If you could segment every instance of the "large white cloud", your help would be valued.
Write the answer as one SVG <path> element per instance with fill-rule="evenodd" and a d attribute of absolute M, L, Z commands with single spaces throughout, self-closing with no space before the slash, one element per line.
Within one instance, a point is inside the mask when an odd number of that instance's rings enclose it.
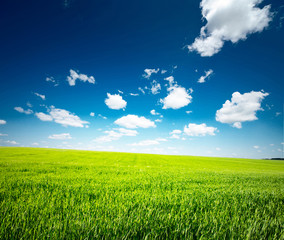
<path fill-rule="evenodd" d="M 79 74 L 75 71 L 71 69 L 70 70 L 70 76 L 67 77 L 67 80 L 70 86 L 75 86 L 76 82 L 76 80 L 79 80 L 84 82 L 88 82 L 94 84 L 95 82 L 95 78 L 92 76 L 90 76 L 90 77 L 84 74 Z"/>
<path fill-rule="evenodd" d="M 94 140 L 94 141 L 99 143 L 106 142 L 111 142 L 111 141 L 120 139 L 123 136 L 137 136 L 138 132 L 136 130 L 132 130 L 123 128 L 115 128 L 115 129 L 107 131 L 104 131 L 104 132 L 106 135 L 99 137 L 95 139 Z"/>
<path fill-rule="evenodd" d="M 188 46 L 189 51 L 197 51 L 202 56 L 211 56 L 219 52 L 223 46 L 225 41 L 231 41 L 232 43 L 236 43 L 240 40 L 245 40 L 249 34 L 263 31 L 264 28 L 268 26 L 272 18 L 272 14 L 270 12 L 270 4 L 262 8 L 257 7 L 263 0 L 203 0 L 200 4 L 202 11 L 202 18 L 207 20 L 207 24 L 200 29 L 200 36 L 195 39 L 194 43 Z"/>
<path fill-rule="evenodd" d="M 31 114 L 34 112 L 30 109 L 25 110 L 21 107 L 15 107 L 14 110 L 18 111 L 18 112 L 27 114 Z"/>
<path fill-rule="evenodd" d="M 159 68 L 155 69 L 145 69 L 144 72 L 143 77 L 149 79 L 154 72 L 155 74 L 159 72 Z"/>
<path fill-rule="evenodd" d="M 48 137 L 49 139 L 62 140 L 72 139 L 71 135 L 69 134 L 71 133 L 64 133 L 60 134 L 55 134 L 51 135 Z"/>
<path fill-rule="evenodd" d="M 127 103 L 124 99 L 123 101 L 122 95 L 121 97 L 119 94 L 110 95 L 112 94 L 107 93 L 107 98 L 105 100 L 105 104 L 111 109 L 119 110 L 120 109 L 124 109 L 126 107 Z"/>
<path fill-rule="evenodd" d="M 227 100 L 223 105 L 223 107 L 216 112 L 216 120 L 222 123 L 226 123 L 234 125 L 232 127 L 240 128 L 242 127 L 241 122 L 252 121 L 259 119 L 256 116 L 256 111 L 263 110 L 261 107 L 261 102 L 265 97 L 269 95 L 269 94 L 262 91 L 257 92 L 251 91 L 252 92 L 241 94 L 238 92 L 233 92 L 231 100 Z"/>
<path fill-rule="evenodd" d="M 217 128 L 213 127 L 209 127 L 204 123 L 198 125 L 198 124 L 191 123 L 187 125 L 189 126 L 185 126 L 184 129 L 184 133 L 188 135 L 189 136 L 200 136 L 211 135 L 213 136 L 217 130 Z"/>
<path fill-rule="evenodd" d="M 163 105 L 163 109 L 167 109 L 171 108 L 174 109 L 178 109 L 188 105 L 191 102 L 192 98 L 192 97 L 189 92 L 184 87 L 178 86 L 175 86 L 168 88 L 169 93 L 168 96 L 163 99 L 160 99 L 160 101 Z"/>
<path fill-rule="evenodd" d="M 86 127 L 89 122 L 81 120 L 78 116 L 66 110 L 62 109 L 56 108 L 53 106 L 52 105 L 48 111 L 50 113 L 46 114 L 41 112 L 35 114 L 40 120 L 45 121 L 53 121 L 66 127 L 66 126 L 81 127 Z"/>
<path fill-rule="evenodd" d="M 133 115 L 129 114 L 129 115 L 121 117 L 122 118 L 117 119 L 114 123 L 120 126 L 128 128 L 139 128 L 137 127 L 143 128 L 156 127 L 155 123 L 152 121 L 142 116 L 143 117 L 136 116 L 138 115 Z"/>

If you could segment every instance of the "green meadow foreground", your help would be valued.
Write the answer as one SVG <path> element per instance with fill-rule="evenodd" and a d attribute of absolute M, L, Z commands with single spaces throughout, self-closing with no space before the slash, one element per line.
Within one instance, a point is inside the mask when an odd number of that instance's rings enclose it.
<path fill-rule="evenodd" d="M 196 157 L 118 153 L 28 148 L 0 148 L 0 239 L 166 239 L 284 239 L 284 161 Z"/>

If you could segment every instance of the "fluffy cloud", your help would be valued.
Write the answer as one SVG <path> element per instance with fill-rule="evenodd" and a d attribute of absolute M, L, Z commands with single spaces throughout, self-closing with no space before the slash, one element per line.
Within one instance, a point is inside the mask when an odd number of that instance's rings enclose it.
<path fill-rule="evenodd" d="M 119 110 L 120 109 L 124 109 L 126 107 L 127 103 L 119 94 L 110 95 L 112 94 L 107 93 L 107 98 L 105 100 L 105 104 L 111 109 Z"/>
<path fill-rule="evenodd" d="M 51 135 L 48 137 L 49 139 L 62 140 L 72 139 L 71 135 L 69 134 L 71 133 L 64 133 L 60 134 L 55 134 Z"/>
<path fill-rule="evenodd" d="M 86 123 L 87 125 L 89 122 L 81 120 L 79 117 L 74 114 L 69 112 L 69 111 L 62 109 L 55 108 L 54 106 L 51 106 L 49 110 L 47 111 L 50 113 L 46 114 L 41 112 L 39 113 L 35 113 L 35 114 L 40 120 L 45 121 L 53 121 L 65 127 L 67 126 L 80 127 L 84 127 Z"/>
<path fill-rule="evenodd" d="M 262 91 L 259 92 L 251 91 L 252 92 L 241 94 L 238 92 L 233 92 L 231 100 L 227 100 L 223 105 L 223 107 L 216 112 L 216 120 L 222 123 L 226 123 L 234 125 L 232 127 L 240 128 L 242 127 L 241 122 L 252 121 L 259 119 L 256 116 L 256 111 L 263 110 L 261 107 L 261 102 L 265 97 L 269 95 L 269 94 Z"/>
<path fill-rule="evenodd" d="M 160 83 L 156 83 L 158 82 L 154 80 L 151 85 L 153 85 L 151 87 L 151 91 L 153 95 L 154 95 L 158 94 L 161 89 L 161 87 Z"/>
<path fill-rule="evenodd" d="M 94 117 L 95 115 L 94 111 L 93 113 L 92 111 L 90 114 L 91 117 Z"/>
<path fill-rule="evenodd" d="M 79 74 L 75 71 L 71 69 L 70 70 L 70 76 L 67 77 L 67 80 L 70 86 L 75 86 L 76 82 L 76 80 L 79 80 L 84 82 L 88 82 L 94 84 L 95 82 L 95 80 L 93 76 L 90 76 L 90 77 L 84 74 Z"/>
<path fill-rule="evenodd" d="M 191 124 L 191 123 L 187 125 L 189 126 L 185 126 L 184 129 L 184 133 L 188 135 L 189 136 L 200 136 L 211 135 L 213 136 L 217 130 L 217 128 L 211 127 L 206 127 L 208 126 L 204 123 L 197 125 L 199 124 Z"/>
<path fill-rule="evenodd" d="M 14 110 L 18 111 L 18 112 L 27 114 L 31 114 L 34 112 L 30 109 L 25 110 L 21 107 L 15 107 Z"/>
<path fill-rule="evenodd" d="M 160 101 L 163 105 L 163 109 L 167 109 L 171 108 L 174 109 L 178 109 L 188 105 L 191 101 L 192 97 L 188 91 L 184 88 L 180 86 L 173 86 L 168 89 L 169 93 L 168 96 L 163 99 L 160 99 Z"/>
<path fill-rule="evenodd" d="M 154 72 L 155 74 L 159 72 L 159 68 L 157 69 L 146 69 L 144 70 L 144 74 L 142 76 L 145 78 L 149 79 Z"/>
<path fill-rule="evenodd" d="M 137 136 L 138 132 L 136 130 L 132 130 L 123 128 L 116 128 L 116 129 L 108 131 L 105 131 L 103 132 L 107 134 L 104 136 L 99 137 L 93 140 L 96 142 L 102 143 L 103 142 L 111 142 L 111 141 L 120 139 L 123 136 Z"/>
<path fill-rule="evenodd" d="M 46 113 L 38 112 L 40 113 L 35 113 L 36 116 L 42 121 L 51 121 L 54 119 L 48 114 L 44 114 Z"/>
<path fill-rule="evenodd" d="M 169 82 L 170 86 L 172 86 L 174 82 L 174 77 L 173 76 L 169 76 L 169 77 L 163 79 Z"/>
<path fill-rule="evenodd" d="M 0 125 L 3 125 L 7 123 L 5 120 L 0 120 Z"/>
<path fill-rule="evenodd" d="M 262 9 L 257 7 L 263 0 L 203 0 L 200 4 L 202 11 L 202 18 L 207 20 L 207 24 L 200 29 L 200 36 L 195 39 L 194 43 L 188 46 L 189 51 L 197 51 L 202 56 L 211 56 L 219 52 L 223 46 L 225 41 L 231 41 L 232 43 L 236 43 L 240 40 L 245 40 L 249 34 L 260 32 L 266 27 L 268 26 L 271 20 L 270 5 L 265 6 Z"/>
<path fill-rule="evenodd" d="M 205 75 L 200 77 L 198 81 L 198 83 L 204 83 L 207 77 L 208 79 L 213 72 L 213 70 L 211 69 L 207 70 L 209 71 L 205 71 Z"/>
<path fill-rule="evenodd" d="M 140 127 L 143 128 L 156 127 L 155 123 L 152 121 L 142 116 L 143 117 L 136 116 L 138 115 L 133 115 L 129 114 L 129 115 L 122 117 L 116 120 L 114 123 L 120 126 L 128 128 L 136 128 Z"/>
<path fill-rule="evenodd" d="M 39 97 L 43 100 L 47 100 L 46 99 L 45 95 L 37 93 L 34 93 L 35 95 Z"/>

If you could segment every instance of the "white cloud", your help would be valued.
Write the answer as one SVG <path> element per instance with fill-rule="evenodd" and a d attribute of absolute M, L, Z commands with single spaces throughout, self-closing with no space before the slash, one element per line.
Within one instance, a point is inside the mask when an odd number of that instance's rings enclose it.
<path fill-rule="evenodd" d="M 153 95 L 154 95 L 158 94 L 161 89 L 161 86 L 159 82 L 158 84 L 156 80 L 154 80 L 151 85 L 151 91 Z"/>
<path fill-rule="evenodd" d="M 162 122 L 162 119 L 156 119 L 155 122 L 160 122 L 158 123 Z"/>
<path fill-rule="evenodd" d="M 130 93 L 131 96 L 139 96 L 139 94 L 138 93 L 134 94 L 135 93 Z"/>
<path fill-rule="evenodd" d="M 192 113 L 192 111 L 186 111 L 187 115 L 188 114 Z"/>
<path fill-rule="evenodd" d="M 31 108 L 32 106 L 33 105 L 29 102 L 27 102 L 26 105 Z"/>
<path fill-rule="evenodd" d="M 145 91 L 140 87 L 137 89 L 142 92 L 144 95 L 145 93 Z"/>
<path fill-rule="evenodd" d="M 159 68 L 157 69 L 146 69 L 144 70 L 144 74 L 142 76 L 145 78 L 149 79 L 154 72 L 155 74 L 159 72 Z"/>
<path fill-rule="evenodd" d="M 180 130 L 176 129 L 171 132 L 170 133 L 171 137 L 170 135 L 170 138 L 175 139 L 180 139 L 180 134 L 183 132 Z"/>
<path fill-rule="evenodd" d="M 206 127 L 208 126 L 204 123 L 197 125 L 199 124 L 191 124 L 191 123 L 187 125 L 189 126 L 185 126 L 184 129 L 184 133 L 188 135 L 189 136 L 200 136 L 211 135 L 213 136 L 217 130 L 217 128 L 213 127 Z"/>
<path fill-rule="evenodd" d="M 132 130 L 123 128 L 115 128 L 114 130 L 106 131 L 103 132 L 107 134 L 104 136 L 99 137 L 93 140 L 96 142 L 100 142 L 98 143 L 105 142 L 111 142 L 111 141 L 120 139 L 123 136 L 137 136 L 138 132 L 136 130 Z"/>
<path fill-rule="evenodd" d="M 27 114 L 31 114 L 34 112 L 30 109 L 25 110 L 21 107 L 15 107 L 14 110 L 18 111 L 18 112 Z"/>
<path fill-rule="evenodd" d="M 133 115 L 129 114 L 129 115 L 122 117 L 116 120 L 114 123 L 120 126 L 128 128 L 136 128 L 140 127 L 143 128 L 156 127 L 155 123 L 152 121 L 142 116 L 143 117 L 136 116 L 138 115 Z"/>
<path fill-rule="evenodd" d="M 118 94 L 110 95 L 112 94 L 107 93 L 107 98 L 105 100 L 105 104 L 111 109 L 119 110 L 120 109 L 125 109 L 125 108 L 127 104 L 127 102 Z"/>
<path fill-rule="evenodd" d="M 160 115 L 160 113 L 156 112 L 154 109 L 149 112 L 153 115 Z"/>
<path fill-rule="evenodd" d="M 276 117 L 282 114 L 281 112 L 276 112 L 275 115 Z"/>
<path fill-rule="evenodd" d="M 167 109 L 171 108 L 174 109 L 178 109 L 188 105 L 191 101 L 192 97 L 186 89 L 182 87 L 178 86 L 175 86 L 168 89 L 169 93 L 168 96 L 163 99 L 160 99 L 160 101 L 163 105 L 163 109 Z"/>
<path fill-rule="evenodd" d="M 100 114 L 98 114 L 98 116 L 106 120 L 108 118 Z"/>
<path fill-rule="evenodd" d="M 71 135 L 69 134 L 71 133 L 64 133 L 60 134 L 55 134 L 51 135 L 48 137 L 49 139 L 62 140 L 72 139 Z"/>
<path fill-rule="evenodd" d="M 225 41 L 231 41 L 232 43 L 236 43 L 240 40 L 245 40 L 249 34 L 263 31 L 264 28 L 268 26 L 271 20 L 270 5 L 265 6 L 262 9 L 257 7 L 263 0 L 203 0 L 200 4 L 202 11 L 202 18 L 207 20 L 207 24 L 200 29 L 200 36 L 195 39 L 194 43 L 188 46 L 189 51 L 197 51 L 202 56 L 211 56 L 219 52 L 223 46 Z"/>
<path fill-rule="evenodd" d="M 58 86 L 59 85 L 57 81 L 56 83 L 56 79 L 55 81 L 54 77 L 46 77 L 46 81 L 49 82 L 55 83 L 54 84 L 54 86 Z"/>
<path fill-rule="evenodd" d="M 221 151 L 221 148 L 217 147 L 216 148 L 217 151 Z"/>
<path fill-rule="evenodd" d="M 164 138 L 156 138 L 157 141 L 162 142 L 167 142 L 168 140 Z"/>
<path fill-rule="evenodd" d="M 92 111 L 90 114 L 91 117 L 94 117 L 95 115 L 94 111 L 93 113 Z"/>
<path fill-rule="evenodd" d="M 174 82 L 174 77 L 173 76 L 169 76 L 169 77 L 163 79 L 169 82 L 170 86 L 172 86 Z"/>
<path fill-rule="evenodd" d="M 167 71 L 168 70 L 161 70 L 161 74 L 165 74 Z"/>
<path fill-rule="evenodd" d="M 8 136 L 8 134 L 4 134 L 0 133 L 0 136 Z"/>
<path fill-rule="evenodd" d="M 259 149 L 259 146 L 255 145 L 256 146 L 252 146 L 254 147 L 252 148 Z"/>
<path fill-rule="evenodd" d="M 74 114 L 73 114 L 68 111 L 63 109 L 59 109 L 52 106 L 49 115 L 53 118 L 54 122 L 58 123 L 64 126 L 83 127 L 84 127 L 84 125 L 89 123 L 89 122 L 81 120 L 79 117 Z"/>
<path fill-rule="evenodd" d="M 35 113 L 35 114 L 40 120 L 45 121 L 51 121 L 54 119 L 48 114 L 44 114 L 46 113 L 38 112 L 40 113 Z"/>
<path fill-rule="evenodd" d="M 119 90 L 117 91 L 121 94 L 123 94 L 123 91 Z"/>
<path fill-rule="evenodd" d="M 200 77 L 198 81 L 198 83 L 204 83 L 206 79 L 207 78 L 208 78 L 212 75 L 213 71 L 212 69 L 207 70 L 209 71 L 205 71 L 205 75 Z"/>
<path fill-rule="evenodd" d="M 9 144 L 15 145 L 20 144 L 15 141 L 13 141 L 7 140 L 9 141 L 4 141 Z"/>
<path fill-rule="evenodd" d="M 51 106 L 49 110 L 49 114 L 41 113 L 43 112 L 37 113 L 34 114 L 41 120 L 44 121 L 53 121 L 65 127 L 69 126 L 78 127 L 83 127 L 87 124 L 89 123 L 89 122 L 81 120 L 78 116 L 66 110 L 62 109 L 56 108 L 53 106 Z"/>
<path fill-rule="evenodd" d="M 180 136 L 176 134 L 172 134 L 170 138 L 175 139 L 180 139 Z"/>
<path fill-rule="evenodd" d="M 46 77 L 46 81 L 49 82 L 55 83 L 55 81 L 54 77 Z"/>
<path fill-rule="evenodd" d="M 183 131 L 176 129 L 177 130 L 173 130 L 172 132 L 169 133 L 172 134 L 181 134 L 182 132 Z"/>
<path fill-rule="evenodd" d="M 76 82 L 76 80 L 79 80 L 84 82 L 88 82 L 94 84 L 95 82 L 95 80 L 93 76 L 90 76 L 90 77 L 84 74 L 79 74 L 75 71 L 71 69 L 70 70 L 70 76 L 67 77 L 67 80 L 70 86 L 75 86 Z"/>
<path fill-rule="evenodd" d="M 256 112 L 264 109 L 261 108 L 261 102 L 265 97 L 269 95 L 269 94 L 262 91 L 259 92 L 251 91 L 252 92 L 241 94 L 238 92 L 233 92 L 231 100 L 227 100 L 223 105 L 223 107 L 216 112 L 216 120 L 222 123 L 226 123 L 234 125 L 232 127 L 241 128 L 242 126 L 241 122 L 252 121 L 257 120 Z"/>
<path fill-rule="evenodd" d="M 161 138 L 156 138 L 158 139 L 150 140 L 143 140 L 137 143 L 130 144 L 128 145 L 135 146 L 144 146 L 157 145 L 161 143 L 159 142 L 164 142 L 168 140 Z"/>
<path fill-rule="evenodd" d="M 47 100 L 46 99 L 45 95 L 37 93 L 34 93 L 35 95 L 39 97 L 43 100 Z"/>

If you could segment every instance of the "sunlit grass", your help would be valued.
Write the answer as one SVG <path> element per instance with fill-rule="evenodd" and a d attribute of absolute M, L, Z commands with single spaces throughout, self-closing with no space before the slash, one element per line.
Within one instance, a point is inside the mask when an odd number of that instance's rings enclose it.
<path fill-rule="evenodd" d="M 155 239 L 284 239 L 283 197 L 284 187 L 284 162 L 280 161 L 218 158 L 170 156 L 156 155 L 44 149 L 22 148 L 0 148 L 0 239 Z"/>

